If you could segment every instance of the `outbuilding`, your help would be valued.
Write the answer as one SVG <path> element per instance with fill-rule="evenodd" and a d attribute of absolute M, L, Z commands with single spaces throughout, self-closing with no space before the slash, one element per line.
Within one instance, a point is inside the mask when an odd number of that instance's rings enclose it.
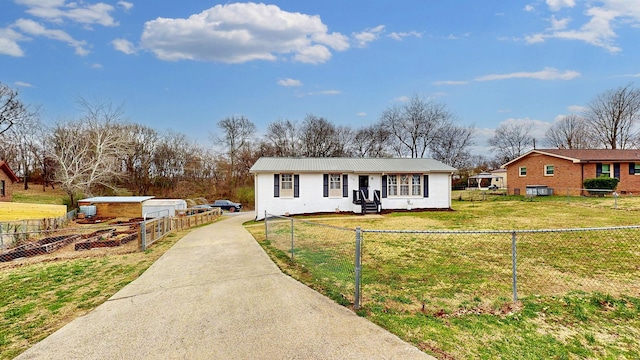
<path fill-rule="evenodd" d="M 337 212 L 365 213 L 392 210 L 435 209 L 451 209 L 451 177 L 456 169 L 433 159 L 387 158 L 310 158 L 264 157 L 257 160 L 250 170 L 255 178 L 255 203 L 256 219 L 263 219 L 266 213 L 276 215 Z"/>
<path fill-rule="evenodd" d="M 6 162 L 0 160 L 0 201 L 5 202 L 12 202 L 12 184 L 20 180 L 16 175 L 11 169 Z"/>
<path fill-rule="evenodd" d="M 78 206 L 95 206 L 95 215 L 98 217 L 124 217 L 135 218 L 143 216 L 143 202 L 155 198 L 152 196 L 102 196 L 83 199 L 78 201 Z"/>

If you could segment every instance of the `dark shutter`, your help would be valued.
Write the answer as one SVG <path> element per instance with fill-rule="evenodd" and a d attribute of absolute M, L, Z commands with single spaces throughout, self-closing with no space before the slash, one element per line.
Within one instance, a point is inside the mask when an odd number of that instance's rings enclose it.
<path fill-rule="evenodd" d="M 323 197 L 328 197 L 329 195 L 329 175 L 327 174 L 323 174 Z"/>
<path fill-rule="evenodd" d="M 620 165 L 619 163 L 615 163 L 614 166 L 614 178 L 619 179 L 620 179 Z"/>
<path fill-rule="evenodd" d="M 300 175 L 296 174 L 293 176 L 294 184 L 294 198 L 298 198 L 299 196 L 299 176 Z"/>
<path fill-rule="evenodd" d="M 348 197 L 348 175 L 344 174 L 343 175 L 342 180 L 343 184 L 342 185 L 343 193 L 343 197 Z"/>
<path fill-rule="evenodd" d="M 383 198 L 387 198 L 387 175 L 383 175 L 382 178 L 382 193 L 381 197 Z"/>
<path fill-rule="evenodd" d="M 274 174 L 274 197 L 279 197 L 280 184 L 279 183 L 279 174 Z"/>
<path fill-rule="evenodd" d="M 597 163 L 596 166 L 596 177 L 600 177 L 602 174 L 602 163 Z"/>
<path fill-rule="evenodd" d="M 429 177 L 428 175 L 424 175 L 423 178 L 423 197 L 427 198 L 428 196 L 429 198 Z"/>
<path fill-rule="evenodd" d="M 635 163 L 629 163 L 629 174 L 635 174 Z"/>

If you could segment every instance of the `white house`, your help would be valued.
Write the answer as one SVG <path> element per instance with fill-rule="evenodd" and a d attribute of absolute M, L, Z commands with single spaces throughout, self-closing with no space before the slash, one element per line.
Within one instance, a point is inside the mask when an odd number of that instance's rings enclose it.
<path fill-rule="evenodd" d="M 449 209 L 451 205 L 451 176 L 456 169 L 433 159 L 383 158 L 286 158 L 265 157 L 258 159 L 249 171 L 255 176 L 255 203 L 256 219 L 263 219 L 266 213 L 276 215 L 337 212 L 363 213 L 399 209 Z"/>

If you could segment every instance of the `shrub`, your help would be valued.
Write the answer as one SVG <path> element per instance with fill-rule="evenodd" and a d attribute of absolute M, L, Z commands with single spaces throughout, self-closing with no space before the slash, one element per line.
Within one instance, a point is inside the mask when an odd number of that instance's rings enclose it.
<path fill-rule="evenodd" d="M 597 178 L 590 178 L 583 181 L 584 188 L 587 189 L 590 195 L 594 195 L 603 196 L 607 193 L 613 192 L 619 183 L 619 179 L 606 176 L 601 176 Z M 595 190 L 588 190 L 593 188 Z M 606 190 L 608 191 L 601 191 Z"/>

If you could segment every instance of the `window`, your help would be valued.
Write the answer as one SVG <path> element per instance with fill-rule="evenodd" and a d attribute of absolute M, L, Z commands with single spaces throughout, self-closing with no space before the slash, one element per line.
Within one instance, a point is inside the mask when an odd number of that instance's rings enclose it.
<path fill-rule="evenodd" d="M 0 196 L 4 197 L 6 195 L 5 192 L 5 180 L 1 180 L 0 185 Z"/>
<path fill-rule="evenodd" d="M 343 196 L 342 191 L 341 174 L 329 174 L 329 196 L 334 197 L 339 197 Z"/>
<path fill-rule="evenodd" d="M 388 178 L 388 196 L 397 196 L 398 194 L 397 184 L 398 178 L 397 180 L 397 175 L 389 175 Z"/>
<path fill-rule="evenodd" d="M 291 174 L 281 174 L 280 192 L 280 196 L 283 197 L 293 197 L 293 175 Z"/>
<path fill-rule="evenodd" d="M 602 168 L 601 175 L 603 176 L 610 177 L 611 173 L 610 166 L 610 164 L 602 164 Z"/>
<path fill-rule="evenodd" d="M 422 176 L 418 174 L 400 174 L 398 175 L 387 175 L 387 195 L 390 196 L 422 196 Z"/>
<path fill-rule="evenodd" d="M 544 175 L 547 176 L 553 176 L 554 174 L 554 165 L 545 165 L 545 171 Z"/>
<path fill-rule="evenodd" d="M 519 176 L 523 177 L 527 175 L 527 168 L 525 167 L 520 167 L 519 170 Z"/>
<path fill-rule="evenodd" d="M 400 175 L 400 195 L 403 196 L 409 196 L 409 175 Z"/>
<path fill-rule="evenodd" d="M 633 168 L 634 170 L 633 174 L 640 174 L 640 163 L 635 163 Z"/>
<path fill-rule="evenodd" d="M 421 193 L 422 186 L 421 185 L 421 176 L 417 174 L 413 174 L 415 175 L 412 175 L 412 195 L 417 196 L 423 195 Z"/>

